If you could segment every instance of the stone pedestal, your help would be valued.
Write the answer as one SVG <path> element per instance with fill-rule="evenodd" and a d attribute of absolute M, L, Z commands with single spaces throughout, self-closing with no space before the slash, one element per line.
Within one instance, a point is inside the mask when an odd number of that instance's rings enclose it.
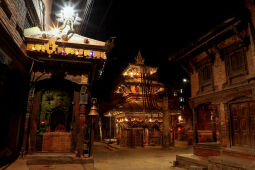
<path fill-rule="evenodd" d="M 208 170 L 220 170 L 224 169 L 239 170 L 254 170 L 255 168 L 255 161 L 250 159 L 246 159 L 238 157 L 228 156 L 222 155 L 224 156 L 215 156 L 209 157 L 208 162 Z"/>
<path fill-rule="evenodd" d="M 44 133 L 43 138 L 42 148 L 42 152 L 71 152 L 71 133 L 69 132 L 46 132 L 48 133 Z"/>
<path fill-rule="evenodd" d="M 195 145 L 194 146 L 194 155 L 207 157 L 210 156 L 218 156 L 220 155 L 220 151 L 221 147 L 220 144 L 214 143 L 200 143 Z"/>

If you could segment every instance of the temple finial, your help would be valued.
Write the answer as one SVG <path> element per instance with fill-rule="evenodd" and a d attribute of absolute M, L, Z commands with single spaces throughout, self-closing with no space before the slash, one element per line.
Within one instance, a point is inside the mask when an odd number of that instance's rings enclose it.
<path fill-rule="evenodd" d="M 144 59 L 143 59 L 140 51 L 140 49 L 136 58 L 135 57 L 136 63 L 136 64 L 140 65 L 144 65 Z"/>

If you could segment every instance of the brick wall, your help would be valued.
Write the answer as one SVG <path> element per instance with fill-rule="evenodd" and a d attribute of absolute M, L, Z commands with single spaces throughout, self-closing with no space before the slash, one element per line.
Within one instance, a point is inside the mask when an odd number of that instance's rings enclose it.
<path fill-rule="evenodd" d="M 251 14 L 251 15 L 253 22 L 254 27 L 255 25 L 255 4 L 254 0 L 245 0 L 246 7 L 248 8 Z"/>
<path fill-rule="evenodd" d="M 249 74 L 254 76 L 255 74 L 255 56 L 254 47 L 254 43 L 251 37 L 250 38 L 251 43 L 250 45 L 246 54 L 247 54 L 247 62 L 248 70 Z"/>
<path fill-rule="evenodd" d="M 197 94 L 199 90 L 199 85 L 198 72 L 194 72 L 191 76 L 190 78 L 191 80 L 191 97 L 195 97 Z"/>
<path fill-rule="evenodd" d="M 18 29 L 21 28 L 21 30 L 24 26 L 24 23 L 25 17 L 24 13 L 26 13 L 25 4 L 21 2 L 21 0 L 14 1 L 12 0 L 2 0 L 5 2 L 1 2 L 6 4 L 6 6 L 0 6 L 0 23 L 5 29 L 13 39 L 16 44 L 20 47 L 22 46 L 23 42 L 23 40 Z M 11 12 L 11 16 L 7 15 L 6 11 L 10 11 Z M 21 10 L 23 11 L 18 11 Z"/>
<path fill-rule="evenodd" d="M 26 4 L 24 0 L 2 0 L 0 7 L 0 24 L 4 27 L 6 32 L 12 37 L 14 41 L 19 47 L 23 47 L 24 40 L 23 37 L 24 27 L 28 10 L 26 6 Z M 41 1 L 40 6 L 39 3 L 36 3 L 36 6 L 34 6 L 36 11 L 41 11 L 41 9 L 43 5 L 42 1 L 38 0 L 33 0 L 34 2 Z M 34 16 L 37 16 L 42 26 L 43 18 L 42 11 L 38 13 L 34 14 Z M 33 1 L 31 0 L 26 3 L 30 5 L 32 4 L 34 5 Z M 30 21 L 33 22 L 37 22 L 35 21 Z M 37 15 L 40 14 L 40 16 Z"/>
<path fill-rule="evenodd" d="M 200 156 L 207 156 L 205 157 L 210 156 L 216 156 L 220 155 L 220 152 L 216 150 L 205 149 L 201 148 L 194 148 L 194 154 Z"/>
<path fill-rule="evenodd" d="M 71 150 L 71 133 L 65 132 L 48 132 L 44 134 L 43 137 L 42 151 L 45 152 L 70 152 Z"/>
<path fill-rule="evenodd" d="M 236 157 L 244 158 L 248 159 L 252 159 L 255 160 L 255 154 L 250 152 L 251 153 L 247 152 L 239 152 L 229 151 L 225 150 L 224 152 L 223 150 L 223 155 L 231 156 Z"/>

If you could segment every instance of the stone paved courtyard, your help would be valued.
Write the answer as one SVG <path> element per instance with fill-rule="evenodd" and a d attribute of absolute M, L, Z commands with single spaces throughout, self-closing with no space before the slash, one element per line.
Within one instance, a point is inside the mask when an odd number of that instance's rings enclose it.
<path fill-rule="evenodd" d="M 116 145 L 108 145 L 101 143 L 96 142 L 94 145 L 94 169 L 97 170 L 181 170 L 181 168 L 172 167 L 173 162 L 176 158 L 176 155 L 179 154 L 192 153 L 192 147 L 173 147 L 169 149 L 161 149 L 161 147 L 156 147 L 132 148 L 128 148 L 122 147 L 120 148 Z M 80 164 L 69 164 L 47 165 L 48 164 L 42 165 L 26 165 L 25 159 L 19 159 L 6 168 L 8 170 L 17 170 L 15 169 L 24 170 L 45 170 L 49 169 L 62 170 L 84 170 L 88 169 Z"/>
<path fill-rule="evenodd" d="M 186 148 L 171 148 L 167 150 L 164 150 L 159 147 L 152 147 L 138 148 L 132 149 L 134 148 L 128 148 L 112 149 L 108 147 L 105 147 L 105 145 L 100 143 L 96 143 L 95 146 L 94 156 L 95 164 L 94 166 L 95 170 L 160 170 L 179 169 L 181 168 L 172 167 L 172 163 L 176 158 L 176 154 L 192 153 L 192 147 Z"/>

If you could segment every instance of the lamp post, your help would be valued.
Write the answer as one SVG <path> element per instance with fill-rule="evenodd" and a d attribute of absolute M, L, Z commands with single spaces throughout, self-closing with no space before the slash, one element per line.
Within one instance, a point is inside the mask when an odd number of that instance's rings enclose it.
<path fill-rule="evenodd" d="M 96 98 L 92 98 L 92 104 L 93 104 L 90 111 L 89 116 L 91 116 L 91 130 L 90 145 L 89 156 L 92 156 L 93 155 L 93 151 L 94 135 L 94 120 L 95 116 L 98 116 L 99 115 L 97 111 L 97 107 L 95 106 L 96 100 Z"/>

